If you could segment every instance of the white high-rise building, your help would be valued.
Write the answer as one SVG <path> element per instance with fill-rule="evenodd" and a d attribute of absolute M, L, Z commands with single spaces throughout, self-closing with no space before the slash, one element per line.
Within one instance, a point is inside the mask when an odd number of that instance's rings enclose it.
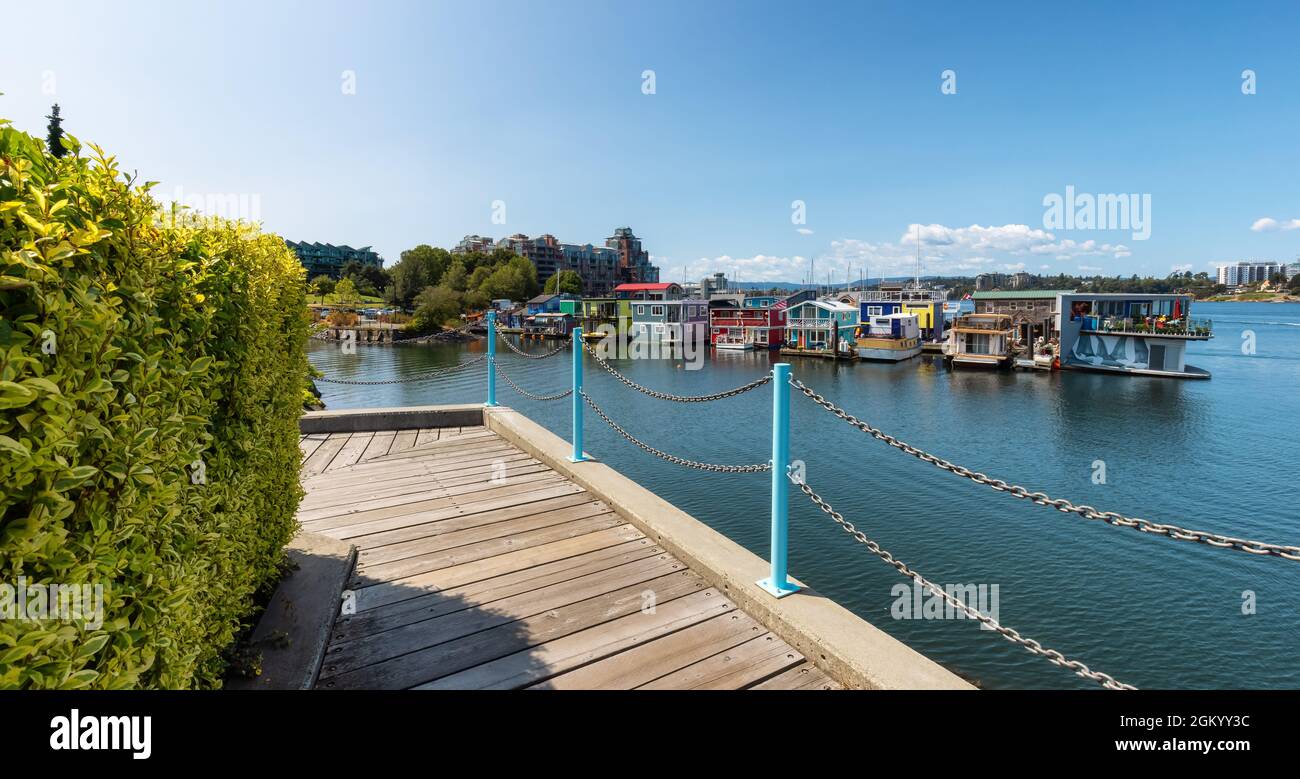
<path fill-rule="evenodd" d="M 1218 283 L 1231 287 L 1241 286 L 1257 282 L 1268 281 L 1272 276 L 1285 269 L 1284 265 L 1277 261 L 1240 261 L 1234 264 L 1218 266 L 1217 273 Z"/>

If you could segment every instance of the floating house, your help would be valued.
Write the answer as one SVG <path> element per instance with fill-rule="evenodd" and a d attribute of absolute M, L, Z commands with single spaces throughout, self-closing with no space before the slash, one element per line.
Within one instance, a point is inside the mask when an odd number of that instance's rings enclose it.
<path fill-rule="evenodd" d="M 526 312 L 529 316 L 544 313 L 561 313 L 561 303 L 567 300 L 577 300 L 576 296 L 564 292 L 564 294 L 541 294 L 526 302 Z"/>
<path fill-rule="evenodd" d="M 780 354 L 829 357 L 834 358 L 856 358 L 853 332 L 858 320 L 858 309 L 851 305 L 833 301 L 807 300 L 787 307 L 785 335 Z"/>
<path fill-rule="evenodd" d="M 557 312 L 543 312 L 524 317 L 522 329 L 522 338 L 549 339 L 558 339 L 567 338 L 572 330 L 574 319 L 570 315 Z"/>
<path fill-rule="evenodd" d="M 1056 323 L 1058 316 L 1058 299 L 1061 294 L 1070 294 L 1073 290 L 993 290 L 989 291 L 977 291 L 972 294 L 975 313 L 993 313 L 1011 316 L 1013 325 L 1017 331 L 1017 341 L 1030 345 L 1040 338 L 1049 339 L 1057 337 L 1060 333 Z"/>
<path fill-rule="evenodd" d="M 560 312 L 572 316 L 575 326 L 583 327 L 583 338 L 587 340 L 598 340 L 603 337 L 602 327 L 613 327 L 616 333 L 626 333 L 631 331 L 631 302 L 611 297 L 596 297 L 562 301 L 560 305 Z"/>
<path fill-rule="evenodd" d="M 784 341 L 787 308 L 784 300 L 773 298 L 771 304 L 764 306 L 750 306 L 748 298 L 742 306 L 710 307 L 710 340 L 715 348 L 726 350 L 778 349 Z"/>
<path fill-rule="evenodd" d="M 920 328 L 917 315 L 912 313 L 894 313 L 863 320 L 855 329 L 855 343 L 858 356 L 862 359 L 875 361 L 898 362 L 920 355 L 922 351 Z"/>
<path fill-rule="evenodd" d="M 912 314 L 917 317 L 921 341 L 937 344 L 944 341 L 946 325 L 948 320 L 945 316 L 946 291 L 919 287 L 883 287 L 875 290 L 865 290 L 851 294 L 859 310 L 859 322 L 869 322 L 873 317 L 888 316 L 895 314 Z"/>
<path fill-rule="evenodd" d="M 684 299 L 682 285 L 667 283 L 636 283 L 622 284 L 615 288 L 616 299 L 627 302 L 631 310 L 631 331 L 633 336 L 665 343 L 703 343 L 707 340 L 709 303 L 703 299 Z"/>
<path fill-rule="evenodd" d="M 1010 316 L 1003 314 L 986 314 L 976 313 L 956 317 L 948 331 L 948 339 L 944 346 L 945 359 L 954 367 L 983 367 L 1002 368 L 1009 367 L 1014 356 L 1014 341 L 1015 329 Z"/>
<path fill-rule="evenodd" d="M 1211 320 L 1191 318 L 1192 296 L 1179 294 L 1075 293 L 1060 293 L 1057 304 L 1057 327 L 1060 334 L 1059 360 L 1061 369 L 1078 369 L 1168 377 L 1209 379 L 1209 372 L 1185 363 L 1187 342 L 1208 340 L 1213 337 Z"/>

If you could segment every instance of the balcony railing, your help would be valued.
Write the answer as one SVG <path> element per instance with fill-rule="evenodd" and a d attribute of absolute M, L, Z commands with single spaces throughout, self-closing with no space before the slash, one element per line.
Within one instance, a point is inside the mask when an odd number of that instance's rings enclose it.
<path fill-rule="evenodd" d="M 1089 317 L 1084 317 L 1082 330 L 1086 332 L 1124 334 L 1180 336 L 1194 338 L 1209 338 L 1213 336 L 1212 320 L 1186 317 L 1175 319 L 1156 317 L 1134 318 L 1112 317 Z"/>

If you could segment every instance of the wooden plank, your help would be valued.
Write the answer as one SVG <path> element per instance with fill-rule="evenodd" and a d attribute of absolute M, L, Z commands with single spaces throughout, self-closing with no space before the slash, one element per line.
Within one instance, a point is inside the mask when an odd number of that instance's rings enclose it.
<path fill-rule="evenodd" d="M 416 443 L 404 450 L 397 450 L 386 455 L 386 459 L 399 459 L 408 455 L 418 455 L 428 453 L 435 453 L 473 447 L 496 441 L 505 441 L 500 436 L 487 430 L 470 435 L 451 437 L 446 437 L 445 432 L 443 438 L 434 440 L 428 438 L 422 439 L 417 436 Z"/>
<path fill-rule="evenodd" d="M 520 451 L 505 441 L 491 440 L 472 447 L 414 455 L 408 454 L 416 450 L 410 450 L 395 456 L 391 453 L 357 465 L 349 469 L 340 483 L 361 483 L 369 476 L 386 473 L 400 473 L 404 471 L 414 471 L 424 467 L 452 464 L 470 459 L 470 455 L 475 455 L 474 460 L 490 459 L 493 453 Z M 312 476 L 312 480 L 324 483 L 329 483 L 318 476 Z"/>
<path fill-rule="evenodd" d="M 311 476 L 324 472 L 334 458 L 346 444 L 351 435 L 347 433 L 335 433 L 330 435 L 302 465 L 302 473 L 306 476 Z"/>
<path fill-rule="evenodd" d="M 425 429 L 420 429 L 417 439 L 416 446 L 419 446 L 426 443 L 438 440 L 440 429 L 438 428 L 427 428 Z"/>
<path fill-rule="evenodd" d="M 386 455 L 392 444 L 396 435 L 395 431 L 381 431 L 375 433 L 370 443 L 363 454 L 361 460 L 364 461 L 380 456 Z"/>
<path fill-rule="evenodd" d="M 300 436 L 299 446 L 302 453 L 300 461 L 305 462 L 328 437 L 328 435 L 318 434 L 308 434 Z"/>
<path fill-rule="evenodd" d="M 328 470 L 334 470 L 352 465 L 358 462 L 374 435 L 374 432 L 358 432 L 352 434 L 345 445 L 328 466 Z"/>
<path fill-rule="evenodd" d="M 634 689 L 766 633 L 766 628 L 743 612 L 736 610 L 698 623 L 682 630 L 548 680 L 538 687 L 547 689 Z"/>
<path fill-rule="evenodd" d="M 333 527 L 320 531 L 336 538 L 345 539 L 424 524 L 437 519 L 460 515 L 466 515 L 558 496 L 583 493 L 582 488 L 569 482 L 562 482 L 558 484 L 546 484 L 521 492 L 511 492 L 476 501 L 429 511 L 421 511 L 383 519 Z M 530 488 L 535 485 L 523 485 Z"/>
<path fill-rule="evenodd" d="M 546 642 L 636 612 L 641 608 L 643 591 L 648 588 L 655 590 L 662 603 L 705 589 L 704 581 L 689 572 L 680 572 L 605 594 L 601 596 L 502 624 L 378 663 L 341 673 L 329 671 L 328 658 L 321 679 L 325 688 L 387 689 L 412 687 Z"/>
<path fill-rule="evenodd" d="M 443 532 L 434 533 L 404 542 L 361 548 L 358 555 L 358 566 L 366 567 L 490 539 L 497 538 L 596 516 L 614 514 L 604 503 L 593 500 L 583 504 L 547 511 L 530 511 L 516 517 L 485 521 L 482 515 L 476 515 L 458 523 L 454 520 L 445 520 L 434 525 L 455 523 L 461 526 L 443 528 Z"/>
<path fill-rule="evenodd" d="M 508 552 L 545 544 L 623 525 L 627 520 L 612 512 L 518 533 L 512 537 L 492 538 L 475 543 L 437 550 L 392 561 L 358 567 L 351 580 L 354 588 L 369 586 L 375 583 L 410 577 L 436 570 L 499 555 Z"/>
<path fill-rule="evenodd" d="M 810 662 L 805 662 L 790 669 L 748 688 L 754 690 L 801 690 L 806 689 L 835 690 L 842 689 L 842 686 Z"/>
<path fill-rule="evenodd" d="M 379 507 L 378 501 L 392 500 L 427 492 L 449 494 L 447 488 L 467 488 L 455 490 L 453 494 L 465 494 L 474 490 L 468 488 L 475 484 L 487 486 L 505 486 L 514 478 L 554 472 L 549 467 L 540 463 L 518 460 L 511 463 L 490 464 L 459 476 L 450 477 L 433 474 L 414 474 L 401 479 L 377 482 L 372 485 L 335 489 L 325 489 L 309 492 L 298 508 L 300 517 L 306 512 L 337 508 L 341 509 L 350 508 Z"/>
<path fill-rule="evenodd" d="M 415 446 L 418 434 L 417 430 L 405 430 L 398 431 L 395 437 L 393 446 L 390 449 L 389 455 L 406 450 Z"/>
<path fill-rule="evenodd" d="M 616 527 L 539 546 L 512 552 L 360 589 L 355 592 L 357 612 L 380 607 L 392 603 L 517 571 L 597 550 L 634 542 L 647 546 L 653 545 L 632 525 L 621 525 Z"/>
<path fill-rule="evenodd" d="M 458 514 L 403 528 L 356 537 L 353 542 L 363 550 L 379 550 L 384 546 L 454 531 L 529 515 L 536 512 L 545 512 L 582 505 L 592 504 L 607 508 L 604 503 L 596 500 L 588 493 L 576 492 L 542 500 L 526 502 L 486 511 Z"/>
<path fill-rule="evenodd" d="M 447 605 L 447 612 L 380 632 L 331 643 L 326 652 L 323 668 L 336 675 L 385 661 L 513 621 L 540 614 L 664 577 L 681 568 L 680 563 L 668 556 L 657 556 L 634 561 L 620 566 L 505 597 L 485 605 L 459 598 Z"/>
<path fill-rule="evenodd" d="M 399 494 L 391 491 L 419 486 L 429 479 L 436 479 L 442 484 L 473 481 L 472 477 L 494 474 L 494 468 L 504 468 L 507 479 L 514 468 L 539 465 L 538 461 L 521 452 L 508 452 L 501 456 L 492 455 L 485 459 L 468 461 L 461 467 L 451 464 L 441 465 L 421 464 L 416 468 L 407 468 L 375 474 L 354 484 L 332 485 L 326 480 L 318 480 L 304 486 L 307 491 L 304 502 L 326 505 L 325 501 L 342 502 L 352 498 L 360 500 L 385 494 Z M 336 472 L 341 475 L 351 473 L 350 471 Z"/>
<path fill-rule="evenodd" d="M 477 581 L 341 617 L 337 620 L 331 639 L 335 643 L 351 640 L 467 608 L 466 603 L 479 607 L 509 596 L 566 581 L 650 557 L 669 557 L 662 548 L 631 541 L 614 546 Z"/>
<path fill-rule="evenodd" d="M 735 606 L 727 600 L 705 591 L 675 599 L 650 611 L 642 610 L 615 620 L 550 641 L 533 648 L 475 666 L 418 687 L 417 689 L 517 689 L 534 683 L 533 689 L 551 688 L 551 682 L 541 680 L 610 656 L 620 657 L 636 650 L 657 645 L 693 626 L 727 619 L 728 612 L 734 613 Z"/>
<path fill-rule="evenodd" d="M 774 634 L 768 633 L 748 640 L 744 643 L 638 687 L 638 689 L 741 689 L 804 662 L 804 657 Z"/>
<path fill-rule="evenodd" d="M 418 459 L 391 461 L 374 460 L 326 475 L 317 474 L 303 480 L 303 487 L 312 493 L 320 489 L 337 489 L 367 485 L 377 482 L 420 475 L 443 475 L 456 472 L 458 464 L 466 462 L 489 463 L 499 458 L 503 459 L 519 453 L 516 449 L 503 445 L 469 455 L 430 456 Z M 337 475 L 337 481 L 327 477 Z"/>
<path fill-rule="evenodd" d="M 318 528 L 324 528 L 403 515 L 444 506 L 472 503 L 484 496 L 489 497 L 525 492 L 543 485 L 570 483 L 566 478 L 549 470 L 519 476 L 503 484 L 487 481 L 450 487 L 431 485 L 419 492 L 380 498 L 363 502 L 300 510 L 296 516 L 301 523 Z"/>

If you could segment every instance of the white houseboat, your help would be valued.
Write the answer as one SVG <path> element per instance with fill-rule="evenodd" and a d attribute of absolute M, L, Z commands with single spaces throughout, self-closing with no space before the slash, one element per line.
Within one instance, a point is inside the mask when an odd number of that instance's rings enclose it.
<path fill-rule="evenodd" d="M 877 361 L 898 362 L 920 355 L 922 351 L 921 336 L 918 316 L 913 313 L 894 313 L 886 315 L 864 318 L 855 329 L 855 338 L 857 353 L 860 359 Z"/>

